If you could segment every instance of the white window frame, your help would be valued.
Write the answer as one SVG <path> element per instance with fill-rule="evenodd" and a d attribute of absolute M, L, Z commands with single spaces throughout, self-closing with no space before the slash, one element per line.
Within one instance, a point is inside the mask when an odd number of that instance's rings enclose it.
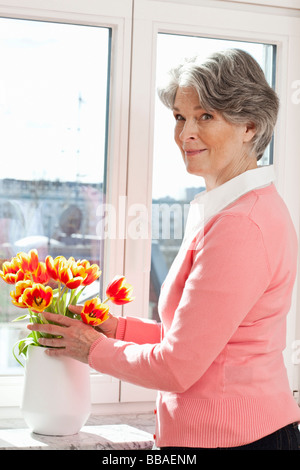
<path fill-rule="evenodd" d="M 111 204 L 118 212 L 119 196 L 126 196 L 127 159 L 128 137 L 130 82 L 131 45 L 132 21 L 132 0 L 112 0 L 108 2 L 104 0 L 42 0 L 11 0 L 0 2 L 0 17 L 15 18 L 76 24 L 108 27 L 112 29 L 112 38 L 109 119 L 107 188 L 106 203 Z M 120 382 L 116 379 L 105 375 L 91 373 L 91 396 L 93 404 L 114 403 L 119 403 Z M 124 249 L 124 240 L 112 239 L 107 239 L 104 256 L 103 282 L 105 286 L 114 275 L 123 273 Z M 0 376 L 0 415 L 5 415 L 5 407 L 17 407 L 21 404 L 23 375 L 17 376 Z M 116 314 L 121 314 L 123 309 L 115 307 Z"/>
<path fill-rule="evenodd" d="M 280 117 L 276 129 L 274 143 L 274 163 L 277 180 L 277 186 L 288 206 L 299 236 L 300 209 L 299 160 L 297 139 L 300 125 L 299 107 L 293 101 L 293 88 L 300 77 L 300 65 L 297 59 L 300 55 L 300 18 L 286 10 L 279 16 L 276 8 L 258 8 L 256 4 L 252 9 L 248 2 L 247 8 L 236 8 L 235 2 L 227 1 L 165 0 L 134 0 L 134 17 L 132 63 L 132 84 L 131 93 L 128 178 L 128 207 L 138 204 L 145 205 L 151 214 L 152 194 L 152 174 L 155 86 L 156 38 L 159 32 L 193 35 L 215 38 L 267 43 L 277 45 L 276 89 L 281 99 Z M 149 288 L 151 261 L 151 236 L 146 239 L 135 240 L 128 237 L 126 242 L 125 261 L 125 273 L 134 285 L 139 297 L 128 307 L 127 312 L 133 315 L 147 317 L 148 313 Z M 285 357 L 291 389 L 299 389 L 299 366 L 292 364 L 293 343 L 299 333 L 300 326 L 296 315 L 299 298 L 299 277 L 295 287 L 291 309 L 288 317 L 287 342 Z M 125 383 L 121 383 L 121 400 L 127 401 L 139 399 L 145 393 L 138 387 Z"/>
<path fill-rule="evenodd" d="M 225 2 L 226 2 L 230 1 L 231 3 L 242 4 L 248 4 L 272 7 L 279 8 L 285 8 L 297 10 L 300 10 L 300 0 L 219 0 Z"/>

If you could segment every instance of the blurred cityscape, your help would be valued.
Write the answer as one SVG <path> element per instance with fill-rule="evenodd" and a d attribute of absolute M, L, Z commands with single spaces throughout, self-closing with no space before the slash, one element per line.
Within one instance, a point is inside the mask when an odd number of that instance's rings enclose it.
<path fill-rule="evenodd" d="M 102 183 L 88 185 L 75 182 L 45 181 L 33 181 L 10 179 L 2 179 L 0 183 L 0 259 L 8 259 L 20 251 L 27 251 L 33 248 L 37 248 L 42 259 L 48 254 L 55 256 L 62 254 L 67 257 L 71 256 L 88 259 L 92 262 L 99 262 L 99 251 L 98 240 L 96 236 L 96 210 L 103 200 Z"/>

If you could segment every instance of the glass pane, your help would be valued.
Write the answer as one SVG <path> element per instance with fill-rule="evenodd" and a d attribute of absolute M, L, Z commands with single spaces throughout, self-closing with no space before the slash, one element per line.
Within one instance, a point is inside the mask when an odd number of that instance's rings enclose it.
<path fill-rule="evenodd" d="M 0 189 L 0 265 L 19 252 L 37 248 L 42 261 L 48 253 L 54 257 L 60 255 L 77 259 L 85 259 L 103 266 L 100 245 L 101 234 L 98 229 L 97 208 L 104 198 L 108 84 L 110 45 L 110 29 L 105 28 L 2 18 L 0 22 L 0 55 L 1 61 L 0 100 L 1 137 L 0 142 L 1 166 Z M 18 373 L 19 369 L 11 353 L 12 345 L 24 334 L 20 331 L 24 326 L 10 321 L 24 312 L 11 304 L 9 293 L 13 287 L 5 283 L 0 279 L 0 374 Z M 88 295 L 99 292 L 99 283 L 92 285 Z"/>
<path fill-rule="evenodd" d="M 174 119 L 171 111 L 164 106 L 157 97 L 155 111 L 154 152 L 152 203 L 152 245 L 149 314 L 150 318 L 158 319 L 157 310 L 157 303 L 161 285 L 176 254 L 181 243 L 184 230 L 184 226 L 190 202 L 196 194 L 205 189 L 204 179 L 187 173 L 182 165 L 180 152 L 173 139 L 174 129 Z M 258 61 L 264 71 L 269 84 L 273 86 L 275 65 L 275 46 L 262 44 L 167 34 L 160 33 L 157 38 L 157 62 L 156 66 L 157 74 L 156 79 L 158 84 L 162 82 L 166 73 L 183 59 L 195 55 L 201 55 L 204 59 L 213 52 L 230 48 L 238 48 L 246 50 Z M 272 162 L 272 142 L 259 162 L 264 165 Z"/>

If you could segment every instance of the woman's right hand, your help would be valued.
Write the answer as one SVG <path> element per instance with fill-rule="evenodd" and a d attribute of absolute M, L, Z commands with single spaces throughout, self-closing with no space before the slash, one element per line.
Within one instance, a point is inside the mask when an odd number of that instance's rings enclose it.
<path fill-rule="evenodd" d="M 99 325 L 100 326 L 95 327 L 95 329 L 110 338 L 116 338 L 116 332 L 118 324 L 118 318 L 109 313 L 109 318 Z M 71 312 L 80 315 L 82 308 L 83 310 L 83 305 L 69 305 L 68 307 Z"/>

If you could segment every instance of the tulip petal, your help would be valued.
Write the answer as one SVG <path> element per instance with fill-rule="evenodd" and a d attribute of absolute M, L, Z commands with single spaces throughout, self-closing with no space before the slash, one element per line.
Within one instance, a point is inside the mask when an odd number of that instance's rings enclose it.
<path fill-rule="evenodd" d="M 25 290 L 29 288 L 32 288 L 33 284 L 31 280 L 27 280 L 23 281 L 20 281 L 16 283 L 15 292 L 13 291 L 9 292 L 12 299 L 12 303 L 16 306 L 22 308 L 28 308 L 27 304 L 23 302 L 22 296 Z"/>
<path fill-rule="evenodd" d="M 39 263 L 36 270 L 32 272 L 32 278 L 35 283 L 39 283 L 44 284 L 48 283 L 50 279 L 50 277 L 47 271 L 47 269 L 45 263 L 41 262 L 39 262 Z"/>
<path fill-rule="evenodd" d="M 96 326 L 99 325 L 109 317 L 109 307 L 101 302 L 100 298 L 95 298 L 85 302 L 84 306 L 81 312 L 81 317 L 83 322 L 92 326 Z"/>
<path fill-rule="evenodd" d="M 41 284 L 33 284 L 32 288 L 26 288 L 22 295 L 22 302 L 31 308 L 40 312 L 44 311 L 52 302 L 53 294 L 51 287 L 47 286 L 46 287 Z"/>
<path fill-rule="evenodd" d="M 10 284 L 14 284 L 19 281 L 24 279 L 25 278 L 25 274 L 20 267 L 20 266 L 16 258 L 12 258 L 12 260 L 10 261 L 5 261 L 2 266 L 2 271 L 0 271 L 0 276 L 6 283 Z"/>
<path fill-rule="evenodd" d="M 36 249 L 32 249 L 34 250 L 30 250 L 28 254 L 23 252 L 17 253 L 16 258 L 19 264 L 21 269 L 25 272 L 32 272 L 36 270 L 38 266 L 38 253 Z"/>
<path fill-rule="evenodd" d="M 133 287 L 129 284 L 125 282 L 125 276 L 116 276 L 113 280 L 108 286 L 106 290 L 106 294 L 109 299 L 114 303 L 118 305 L 122 305 L 132 301 L 135 298 L 131 296 L 133 289 Z"/>

